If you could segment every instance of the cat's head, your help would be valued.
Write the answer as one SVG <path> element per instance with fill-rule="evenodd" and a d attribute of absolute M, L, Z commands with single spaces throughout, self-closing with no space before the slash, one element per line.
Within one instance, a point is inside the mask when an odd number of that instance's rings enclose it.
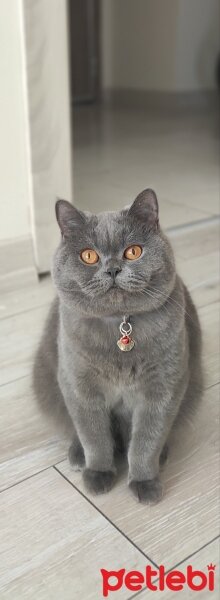
<path fill-rule="evenodd" d="M 56 207 L 56 214 L 61 233 L 61 242 L 55 254 L 53 266 L 53 277 L 61 300 L 71 308 L 76 308 L 86 315 L 93 315 L 100 316 L 130 314 L 150 310 L 159 306 L 169 294 L 174 285 L 175 271 L 174 260 L 172 250 L 167 239 L 160 229 L 158 217 L 158 204 L 156 196 L 153 190 L 147 189 L 140 193 L 131 206 L 120 211 L 104 213 L 94 215 L 80 211 L 64 200 L 58 200 Z"/>

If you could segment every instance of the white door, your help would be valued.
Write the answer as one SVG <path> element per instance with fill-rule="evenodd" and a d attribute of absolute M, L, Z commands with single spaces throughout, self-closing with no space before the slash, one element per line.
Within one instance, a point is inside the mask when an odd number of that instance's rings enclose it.
<path fill-rule="evenodd" d="M 31 213 L 31 226 L 35 257 L 38 273 L 50 271 L 51 257 L 59 237 L 59 233 L 55 218 L 54 207 L 57 196 L 72 201 L 73 194 L 72 181 L 72 174 L 73 168 L 72 157 L 69 76 L 68 32 L 67 17 L 67 0 L 22 0 L 22 19 L 24 46 L 24 83 L 27 101 L 27 124 L 30 165 Z"/>

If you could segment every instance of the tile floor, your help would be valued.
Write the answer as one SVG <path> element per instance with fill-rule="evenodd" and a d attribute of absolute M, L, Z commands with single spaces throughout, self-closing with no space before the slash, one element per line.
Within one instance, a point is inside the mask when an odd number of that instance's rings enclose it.
<path fill-rule="evenodd" d="M 183 111 L 179 109 L 175 112 L 138 108 L 139 109 L 116 107 L 95 108 L 89 106 L 75 108 L 73 124 L 75 143 L 74 155 L 75 171 L 75 203 L 85 209 L 94 211 L 119 208 L 130 203 L 143 188 L 152 187 L 156 190 L 160 203 L 161 222 L 165 228 L 197 221 L 219 213 L 219 126 L 218 111 L 205 108 Z"/>
<path fill-rule="evenodd" d="M 80 474 L 72 471 L 66 458 L 67 440 L 58 438 L 57 434 L 37 411 L 31 387 L 31 368 L 34 353 L 48 308 L 54 293 L 50 277 L 37 281 L 32 272 L 27 271 L 2 278 L 0 315 L 2 340 L 1 347 L 0 411 L 1 419 L 0 510 L 1 552 L 0 571 L 0 598 L 10 600 L 61 600 L 97 600 L 102 597 L 100 568 L 112 570 L 122 568 L 144 571 L 146 564 L 157 565 L 164 564 L 168 570 L 179 564 L 182 571 L 190 561 L 196 569 L 204 569 L 209 562 L 217 563 L 219 554 L 218 535 L 219 506 L 218 497 L 218 464 L 219 458 L 218 435 L 219 364 L 218 360 L 219 288 L 219 234 L 217 212 L 217 140 L 210 115 L 172 116 L 146 116 L 142 111 L 100 110 L 92 120 L 91 107 L 85 112 L 78 110 L 75 115 L 75 184 L 78 205 L 95 210 L 112 208 L 128 203 L 145 185 L 154 185 L 161 199 L 161 222 L 167 229 L 175 251 L 178 269 L 190 289 L 199 312 L 203 330 L 206 391 L 196 420 L 185 423 L 182 431 L 178 431 L 172 441 L 169 458 L 162 475 L 166 492 L 163 501 L 155 507 L 140 506 L 129 493 L 123 468 L 113 490 L 106 496 L 92 497 L 84 490 Z M 124 588 L 108 597 L 128 600 L 137 595 Z M 137 594 L 140 599 L 155 595 L 145 589 Z M 189 591 L 181 592 L 183 597 L 190 600 L 195 594 Z M 170 598 L 170 591 L 157 592 L 165 600 Z M 205 600 L 208 596 L 206 590 L 200 595 Z M 211 598 L 218 598 L 217 587 Z"/>

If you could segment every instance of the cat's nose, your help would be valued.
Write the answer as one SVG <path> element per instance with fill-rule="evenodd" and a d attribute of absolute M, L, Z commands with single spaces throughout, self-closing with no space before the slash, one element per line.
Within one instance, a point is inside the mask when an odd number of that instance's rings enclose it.
<path fill-rule="evenodd" d="M 112 278 L 114 282 L 116 278 L 116 277 L 121 270 L 122 270 L 121 267 L 117 266 L 114 267 L 109 267 L 106 271 L 111 278 Z"/>

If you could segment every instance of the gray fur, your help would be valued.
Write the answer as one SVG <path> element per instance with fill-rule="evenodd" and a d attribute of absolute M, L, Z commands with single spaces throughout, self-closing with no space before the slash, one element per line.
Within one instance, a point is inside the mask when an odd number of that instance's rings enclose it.
<path fill-rule="evenodd" d="M 69 452 L 69 459 L 74 468 L 83 470 L 83 478 L 89 490 L 98 493 L 109 490 L 116 477 L 115 448 L 120 443 L 126 450 L 129 469 L 128 480 L 131 490 L 140 501 L 151 503 L 161 500 L 162 488 L 159 478 L 159 467 L 166 457 L 168 437 L 181 415 L 196 406 L 202 392 L 201 335 L 197 313 L 188 291 L 176 273 L 173 253 L 169 241 L 159 227 L 157 198 L 152 190 L 144 190 L 130 207 L 119 212 L 103 213 L 97 216 L 81 212 L 65 201 L 58 201 L 56 211 L 62 237 L 53 261 L 53 277 L 58 295 L 51 308 L 35 361 L 34 374 L 34 387 L 42 409 L 49 414 L 60 424 L 65 424 L 71 432 L 72 442 Z M 123 314 L 129 316 L 133 329 L 134 348 L 129 352 L 123 352 L 116 346 Z M 85 265 L 79 255 L 84 248 L 94 248 L 101 258 L 95 265 Z M 132 244 L 142 245 L 142 256 L 134 262 L 124 259 L 124 250 Z M 114 284 L 106 270 L 113 265 L 120 268 Z"/>

